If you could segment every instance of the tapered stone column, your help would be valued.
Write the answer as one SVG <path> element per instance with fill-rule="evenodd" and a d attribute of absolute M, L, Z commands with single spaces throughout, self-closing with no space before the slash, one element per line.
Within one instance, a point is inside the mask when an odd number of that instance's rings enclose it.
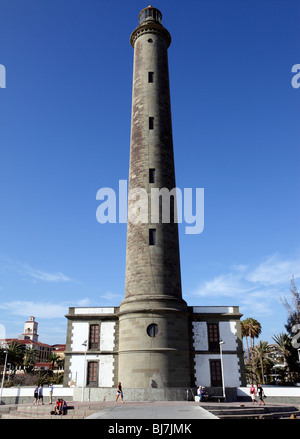
<path fill-rule="evenodd" d="M 170 196 L 170 221 L 165 222 L 161 212 L 157 219 L 151 205 L 151 189 L 164 189 L 167 198 L 161 200 L 161 205 L 168 206 L 168 193 L 176 187 L 175 179 L 167 50 L 171 42 L 170 33 L 161 25 L 162 17 L 159 10 L 150 6 L 139 14 L 140 23 L 131 36 L 131 44 L 134 49 L 134 59 L 129 183 L 129 190 L 127 238 L 125 298 L 120 306 L 119 321 L 119 379 L 125 387 L 162 388 L 190 386 L 190 361 L 187 303 L 182 299 L 178 231 L 178 227 L 174 219 L 174 199 Z M 133 190 L 137 191 L 135 196 Z"/>

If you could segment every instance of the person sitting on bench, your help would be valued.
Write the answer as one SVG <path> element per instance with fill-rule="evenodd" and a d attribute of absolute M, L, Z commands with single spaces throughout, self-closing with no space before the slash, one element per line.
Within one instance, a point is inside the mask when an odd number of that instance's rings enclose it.
<path fill-rule="evenodd" d="M 54 409 L 54 414 L 56 414 L 65 415 L 67 412 L 67 402 L 62 399 L 58 399 L 55 404 Z"/>

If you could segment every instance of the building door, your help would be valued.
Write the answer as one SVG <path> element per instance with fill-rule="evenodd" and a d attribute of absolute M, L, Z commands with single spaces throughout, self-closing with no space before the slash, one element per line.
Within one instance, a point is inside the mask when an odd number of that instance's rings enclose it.
<path fill-rule="evenodd" d="M 98 379 L 97 381 L 98 373 L 98 362 L 88 362 L 87 386 L 97 386 L 97 385 Z"/>
<path fill-rule="evenodd" d="M 219 360 L 210 360 L 210 368 L 211 382 L 211 386 L 214 387 L 222 387 L 222 380 L 221 365 L 221 361 Z"/>

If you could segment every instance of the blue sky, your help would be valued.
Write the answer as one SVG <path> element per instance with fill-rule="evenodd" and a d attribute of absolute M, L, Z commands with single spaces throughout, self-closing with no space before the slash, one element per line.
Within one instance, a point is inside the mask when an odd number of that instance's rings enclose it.
<path fill-rule="evenodd" d="M 149 4 L 139 0 L 124 1 L 84 0 L 1 0 L 0 33 L 0 63 L 6 68 L 6 88 L 0 89 L 0 225 L 0 327 L 7 337 L 16 337 L 22 333 L 25 320 L 33 314 L 39 323 L 40 341 L 52 344 L 65 342 L 67 323 L 65 316 L 69 306 L 118 306 L 124 296 L 126 237 L 126 224 L 99 224 L 96 219 L 96 193 L 100 188 L 109 187 L 118 191 L 119 180 L 128 180 L 133 50 L 128 39 L 138 23 L 138 13 Z M 163 23 L 172 35 L 169 58 L 176 179 L 178 188 L 205 188 L 204 229 L 199 235 L 186 235 L 184 224 L 179 225 L 183 296 L 189 305 L 238 305 L 244 317 L 254 317 L 262 323 L 262 339 L 271 341 L 273 335 L 283 331 L 287 316 L 279 297 L 289 297 L 291 276 L 300 288 L 299 207 L 299 140 L 300 90 L 292 87 L 292 66 L 299 63 L 299 34 L 300 4 L 298 0 L 214 0 L 180 1 L 160 0 L 153 3 L 163 13 Z"/>

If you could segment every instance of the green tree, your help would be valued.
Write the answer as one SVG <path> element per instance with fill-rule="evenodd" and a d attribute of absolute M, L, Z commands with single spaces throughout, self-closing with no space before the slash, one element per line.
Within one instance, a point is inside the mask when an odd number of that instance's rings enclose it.
<path fill-rule="evenodd" d="M 0 365 L 4 365 L 5 361 L 5 349 L 2 347 L 0 347 Z"/>
<path fill-rule="evenodd" d="M 59 360 L 59 356 L 53 352 L 49 355 L 48 360 L 51 364 L 51 368 L 53 371 L 56 365 L 58 360 Z"/>
<path fill-rule="evenodd" d="M 272 347 L 267 343 L 269 342 L 260 341 L 259 344 L 254 347 L 253 352 L 253 357 L 254 365 L 256 362 L 256 367 L 255 369 L 257 374 L 259 378 L 259 382 L 263 384 L 266 384 L 265 379 L 265 373 L 267 369 L 269 369 L 273 362 L 272 359 Z"/>
<path fill-rule="evenodd" d="M 242 321 L 241 322 L 242 332 L 242 336 L 246 338 L 246 341 L 248 353 L 248 358 L 251 362 L 252 357 L 252 353 L 254 346 L 254 339 L 259 337 L 259 336 L 261 332 L 261 325 L 258 321 L 253 318 L 248 318 Z M 248 342 L 248 336 L 250 340 L 250 345 Z"/>
<path fill-rule="evenodd" d="M 292 372 L 297 372 L 297 361 L 295 365 L 294 357 L 294 353 L 293 351 L 295 350 L 292 345 L 291 338 L 287 333 L 280 333 L 279 335 L 275 335 L 272 337 L 276 344 L 276 348 L 279 355 L 280 360 L 284 363 L 286 364 L 286 368 L 288 376 L 288 379 L 291 380 L 292 378 Z"/>
<path fill-rule="evenodd" d="M 242 339 L 246 338 L 247 354 L 248 360 L 250 357 L 250 353 L 248 341 L 248 334 L 249 336 L 248 325 L 247 320 L 243 320 L 242 322 L 241 320 L 241 327 Z M 245 352 L 245 347 L 244 350 Z"/>
<path fill-rule="evenodd" d="M 294 277 L 292 277 L 291 282 L 291 287 L 290 291 L 291 295 L 291 302 L 290 304 L 286 298 L 281 299 L 281 301 L 285 309 L 287 310 L 288 314 L 287 325 L 286 323 L 285 327 L 287 331 L 290 336 L 293 336 L 292 328 L 295 324 L 299 324 L 300 322 L 300 294 L 298 291 L 294 281 Z"/>
<path fill-rule="evenodd" d="M 37 357 L 37 351 L 33 348 L 29 348 L 31 349 L 26 349 L 26 350 L 24 358 L 24 365 L 26 372 L 30 373 L 33 372 L 35 363 L 36 363 Z"/>
<path fill-rule="evenodd" d="M 285 340 L 285 342 L 288 347 L 290 351 L 287 359 L 289 377 L 292 378 L 292 375 L 295 380 L 300 378 L 300 367 L 298 353 L 297 349 L 291 345 L 292 339 L 295 334 L 293 331 L 294 326 L 300 323 L 300 294 L 298 291 L 294 281 L 294 277 L 292 277 L 291 282 L 291 286 L 290 291 L 291 295 L 291 299 L 290 303 L 286 298 L 282 299 L 281 297 L 281 301 L 288 314 L 287 321 L 285 327 L 287 331 L 287 337 L 289 340 Z"/>
<path fill-rule="evenodd" d="M 62 368 L 63 369 L 64 367 L 65 359 L 61 357 L 58 357 L 58 360 L 56 362 L 58 368 Z"/>
<path fill-rule="evenodd" d="M 22 347 L 18 341 L 11 341 L 11 342 L 8 347 L 8 357 L 7 361 L 11 364 L 11 368 L 14 370 L 18 367 L 23 365 L 24 353 Z"/>

